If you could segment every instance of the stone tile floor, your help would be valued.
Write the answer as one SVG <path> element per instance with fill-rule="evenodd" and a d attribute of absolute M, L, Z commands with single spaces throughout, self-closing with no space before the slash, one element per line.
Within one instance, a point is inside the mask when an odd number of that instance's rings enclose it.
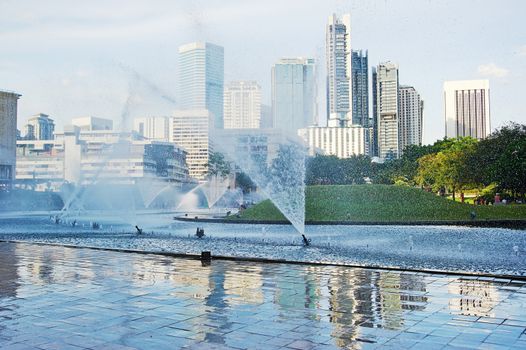
<path fill-rule="evenodd" d="M 162 256 L 14 243 L 0 243 L 0 349 L 7 349 L 265 349 L 371 349 L 375 348 L 450 349 L 526 349 L 526 281 L 385 271 L 343 267 L 220 261 L 213 260 L 210 266 L 203 266 L 200 261 Z"/>

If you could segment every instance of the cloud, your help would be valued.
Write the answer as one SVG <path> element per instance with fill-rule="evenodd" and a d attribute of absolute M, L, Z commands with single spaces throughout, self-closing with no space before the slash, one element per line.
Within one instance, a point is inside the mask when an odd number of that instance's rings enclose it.
<path fill-rule="evenodd" d="M 509 74 L 509 70 L 505 68 L 497 66 L 497 65 L 493 63 L 488 63 L 490 64 L 482 64 L 478 66 L 478 73 L 481 75 L 489 77 L 501 78 L 505 77 Z"/>

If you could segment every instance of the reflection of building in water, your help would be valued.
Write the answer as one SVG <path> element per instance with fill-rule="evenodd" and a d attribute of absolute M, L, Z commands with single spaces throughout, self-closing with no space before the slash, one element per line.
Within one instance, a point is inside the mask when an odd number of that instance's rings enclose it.
<path fill-rule="evenodd" d="M 373 271 L 342 268 L 331 275 L 327 284 L 329 292 L 330 315 L 330 321 L 333 325 L 333 330 L 331 335 L 335 340 L 335 344 L 339 347 L 351 347 L 360 335 L 355 326 L 370 321 L 375 322 L 377 318 L 377 311 L 381 307 L 378 296 L 373 293 L 377 288 L 378 273 Z"/>
<path fill-rule="evenodd" d="M 384 328 L 395 329 L 400 329 L 403 325 L 403 311 L 424 310 L 427 302 L 426 289 L 426 285 L 421 275 L 404 273 L 400 274 L 382 273 L 380 278 L 379 285 L 382 306 L 381 313 L 381 323 Z"/>
<path fill-rule="evenodd" d="M 74 283 L 81 280 L 92 280 L 95 275 L 91 263 L 82 260 L 82 269 L 75 268 L 79 258 L 79 251 L 75 249 L 64 248 L 60 250 L 54 247 L 35 250 L 30 247 L 21 245 L 16 245 L 16 254 L 22 257 L 27 256 L 31 258 L 29 262 L 22 258 L 18 267 L 18 273 L 20 277 L 29 287 L 36 285 L 42 285 L 58 283 Z M 56 261 L 64 261 L 73 262 L 70 264 L 57 264 Z"/>
<path fill-rule="evenodd" d="M 307 266 L 302 271 L 298 271 L 294 276 L 287 276 L 287 278 L 280 278 L 275 282 L 277 283 L 276 294 L 274 297 L 274 302 L 285 309 L 290 308 L 296 309 L 297 308 L 316 309 L 319 304 L 321 296 L 319 267 Z"/>
<path fill-rule="evenodd" d="M 240 267 L 234 271 L 226 271 L 225 276 L 224 285 L 225 293 L 229 298 L 231 304 L 263 304 L 264 298 L 262 289 L 263 283 L 261 275 L 263 269 L 259 266 L 252 266 Z"/>
<path fill-rule="evenodd" d="M 17 293 L 17 290 L 20 284 L 19 281 L 19 277 L 17 267 L 19 264 L 18 260 L 18 256 L 16 253 L 16 249 L 17 245 L 13 244 L 7 244 L 5 243 L 0 246 L 0 298 L 11 297 L 15 297 Z"/>
<path fill-rule="evenodd" d="M 498 302 L 499 297 L 497 288 L 492 284 L 488 282 L 473 280 L 458 280 L 457 282 L 448 284 L 448 292 L 457 296 L 450 298 L 449 305 L 450 310 L 457 312 L 464 315 L 490 317 L 494 317 L 491 311 Z"/>
<path fill-rule="evenodd" d="M 422 276 L 414 274 L 397 274 L 367 270 L 359 270 L 343 269 L 330 276 L 327 284 L 331 314 L 330 322 L 334 324 L 332 334 L 338 347 L 351 346 L 360 335 L 354 328 L 349 326 L 360 325 L 368 327 L 379 327 L 391 329 L 401 329 L 404 325 L 403 315 L 405 310 L 423 310 L 427 302 L 425 285 Z"/>

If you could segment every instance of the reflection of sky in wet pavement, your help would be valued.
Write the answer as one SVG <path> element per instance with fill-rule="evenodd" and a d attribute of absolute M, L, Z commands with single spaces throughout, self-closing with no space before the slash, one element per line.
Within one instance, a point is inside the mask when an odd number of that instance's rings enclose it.
<path fill-rule="evenodd" d="M 101 217 L 96 218 L 103 224 L 100 230 L 89 229 L 89 219 L 79 220 L 76 227 L 66 224 L 55 225 L 46 217 L 3 218 L 0 224 L 0 239 L 37 241 L 101 247 L 198 254 L 205 249 L 211 251 L 214 255 L 267 258 L 316 262 L 321 261 L 364 265 L 441 270 L 487 272 L 497 274 L 526 275 L 526 231 L 518 230 L 437 226 L 433 227 L 371 226 L 307 226 L 307 236 L 312 239 L 312 247 L 302 247 L 301 237 L 291 226 L 275 225 L 252 225 L 189 223 L 172 221 L 172 215 L 150 215 L 138 218 L 138 223 L 146 233 L 138 237 L 131 225 L 115 224 Z M 202 239 L 195 239 L 196 226 L 204 227 L 206 236 Z"/>
<path fill-rule="evenodd" d="M 149 255 L 23 244 L 0 243 L 0 343 L 3 348 L 120 349 L 119 345 L 137 348 L 173 349 L 188 346 L 199 349 L 228 348 L 273 349 L 283 347 L 291 349 L 373 348 L 379 345 L 395 348 L 441 348 L 446 345 L 469 348 L 511 346 L 523 349 L 526 345 L 526 283 L 504 279 L 452 277 L 419 273 L 403 273 L 344 267 L 213 261 L 210 266 L 202 266 L 200 261 Z"/>

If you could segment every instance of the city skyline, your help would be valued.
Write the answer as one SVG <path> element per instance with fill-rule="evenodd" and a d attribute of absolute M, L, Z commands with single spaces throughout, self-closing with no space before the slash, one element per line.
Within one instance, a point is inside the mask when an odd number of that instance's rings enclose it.
<path fill-rule="evenodd" d="M 425 145 L 444 136 L 443 120 L 442 85 L 447 80 L 489 78 L 492 89 L 492 129 L 497 128 L 508 120 L 521 122 L 524 102 L 520 97 L 520 85 L 526 71 L 526 43 L 518 40 L 522 35 L 507 36 L 499 24 L 505 19 L 507 23 L 520 23 L 520 9 L 526 5 L 517 1 L 504 6 L 491 2 L 482 2 L 475 9 L 466 2 L 455 2 L 455 14 L 450 16 L 451 2 L 428 2 L 404 1 L 393 4 L 382 1 L 347 5 L 340 1 L 298 7 L 299 2 L 293 1 L 282 6 L 251 4 L 229 1 L 203 5 L 188 3 L 177 5 L 163 3 L 156 7 L 133 3 L 124 11 L 110 11 L 118 5 L 110 2 L 103 6 L 81 6 L 75 10 L 64 7 L 52 12 L 36 2 L 29 13 L 15 3 L 0 14 L 2 30 L 0 41 L 7 51 L 0 61 L 0 76 L 3 88 L 16 91 L 24 96 L 19 101 L 19 130 L 28 116 L 41 112 L 54 116 L 57 125 L 64 125 L 69 119 L 82 115 L 94 115 L 118 120 L 129 92 L 129 74 L 118 68 L 120 64 L 131 67 L 161 88 L 177 96 L 177 49 L 180 44 L 197 40 L 207 40 L 225 47 L 225 81 L 245 79 L 258 81 L 262 88 L 264 105 L 270 102 L 270 67 L 279 57 L 312 56 L 319 59 L 318 86 L 324 81 L 325 24 L 327 15 L 351 12 L 353 48 L 368 49 L 370 68 L 388 59 L 400 66 L 400 84 L 412 84 L 426 102 L 426 116 L 424 124 Z M 261 22 L 267 15 L 273 18 L 273 28 L 262 30 Z M 324 117 L 325 100 L 320 92 L 318 103 L 319 116 Z M 176 106 L 166 106 L 163 110 L 147 113 L 165 115 L 175 110 Z M 240 30 L 249 22 L 252 31 Z M 247 36 L 257 36 L 258 40 L 247 41 Z M 296 9 L 292 16 L 286 16 L 291 9 Z M 515 25 L 519 32 L 523 26 Z"/>

